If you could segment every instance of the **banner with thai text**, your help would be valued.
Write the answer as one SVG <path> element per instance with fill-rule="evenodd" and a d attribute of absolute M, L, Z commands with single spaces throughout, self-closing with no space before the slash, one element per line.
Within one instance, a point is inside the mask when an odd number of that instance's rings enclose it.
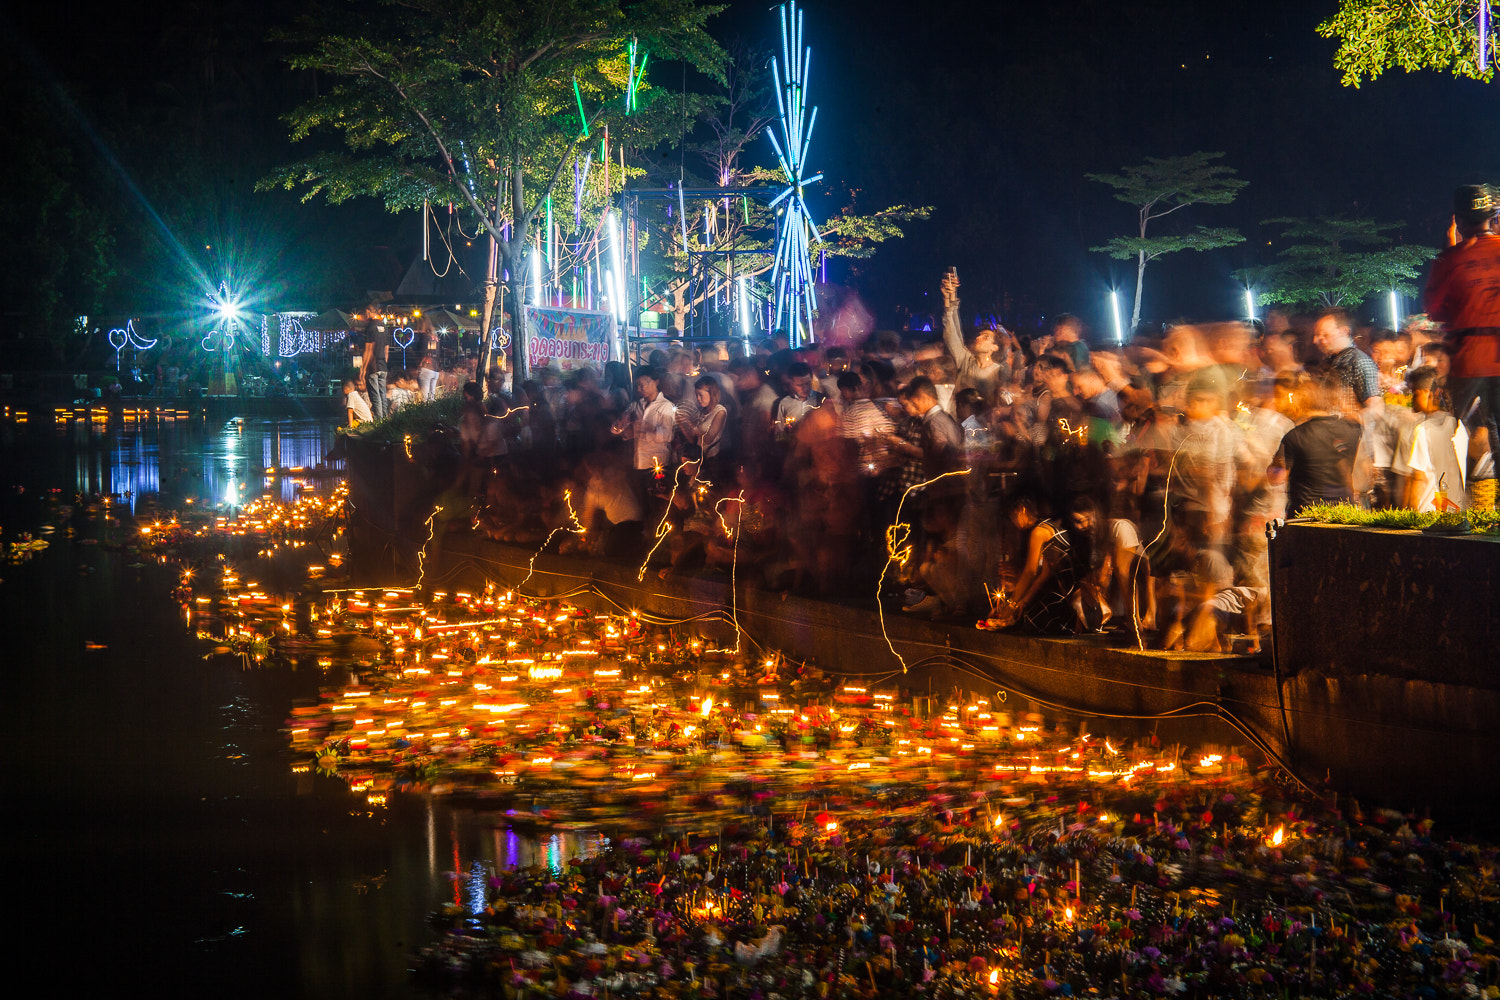
<path fill-rule="evenodd" d="M 588 365 L 599 368 L 612 358 L 614 319 L 609 313 L 566 309 L 527 307 L 526 318 L 528 364 L 533 370 L 554 365 L 564 371 L 576 369 Z"/>

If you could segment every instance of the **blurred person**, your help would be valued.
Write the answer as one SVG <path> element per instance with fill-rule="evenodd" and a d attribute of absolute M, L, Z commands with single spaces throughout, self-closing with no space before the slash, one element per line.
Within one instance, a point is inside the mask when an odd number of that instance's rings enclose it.
<path fill-rule="evenodd" d="M 886 436 L 894 432 L 895 426 L 888 414 L 868 398 L 866 385 L 861 376 L 853 372 L 844 372 L 838 377 L 837 384 L 842 403 L 841 429 L 844 436 L 856 442 L 858 450 L 856 459 L 862 474 L 872 479 L 885 472 L 891 465 L 890 453 L 885 441 Z"/>
<path fill-rule="evenodd" d="M 1336 374 L 1340 383 L 1350 393 L 1357 408 L 1366 413 L 1377 413 L 1383 406 L 1379 371 L 1374 361 L 1353 343 L 1351 324 L 1348 314 L 1340 309 L 1329 309 L 1320 315 L 1313 329 L 1313 343 L 1324 356 L 1327 368 Z"/>
<path fill-rule="evenodd" d="M 527 379 L 522 382 L 520 399 L 525 407 L 525 425 L 523 436 L 525 449 L 543 460 L 550 459 L 556 451 L 558 430 L 556 415 L 542 383 L 536 379 Z"/>
<path fill-rule="evenodd" d="M 612 426 L 612 433 L 624 440 L 633 442 L 633 464 L 638 495 L 643 499 L 649 495 L 656 480 L 671 474 L 671 444 L 675 429 L 675 407 L 659 390 L 660 373 L 655 368 L 645 368 L 636 377 L 635 386 L 638 398 Z"/>
<path fill-rule="evenodd" d="M 1175 439 L 1175 475 L 1167 485 L 1175 495 L 1174 512 L 1181 511 L 1192 524 L 1192 530 L 1202 535 L 1208 545 L 1222 544 L 1229 527 L 1232 492 L 1242 451 L 1242 431 L 1223 415 L 1223 396 L 1212 385 L 1201 385 L 1188 390 L 1185 417 Z"/>
<path fill-rule="evenodd" d="M 1293 392 L 1306 418 L 1283 436 L 1267 474 L 1275 477 L 1285 473 L 1287 486 L 1287 514 L 1295 517 L 1304 508 L 1315 503 L 1354 503 L 1353 466 L 1360 444 L 1360 426 L 1332 410 L 1333 396 L 1344 388 L 1336 376 L 1324 376 L 1320 381 L 1304 377 Z"/>
<path fill-rule="evenodd" d="M 631 404 L 631 389 L 632 383 L 629 373 L 629 368 L 624 362 L 616 361 L 605 362 L 603 383 L 601 389 L 605 402 L 606 411 L 612 416 L 617 416 L 627 410 Z"/>
<path fill-rule="evenodd" d="M 1247 478 L 1241 500 L 1242 512 L 1263 527 L 1266 522 L 1286 516 L 1286 487 L 1283 479 L 1272 480 L 1265 475 L 1286 433 L 1295 426 L 1296 421 L 1286 413 L 1289 407 L 1281 405 L 1285 397 L 1294 391 L 1298 382 L 1296 375 L 1290 372 L 1276 377 L 1254 402 L 1245 430 L 1244 442 L 1247 458 L 1244 467 Z"/>
<path fill-rule="evenodd" d="M 822 395 L 813 388 L 814 379 L 811 367 L 806 362 L 794 362 L 787 369 L 786 380 L 787 391 L 777 399 L 772 411 L 771 424 L 775 438 L 783 442 L 789 442 L 796 427 L 807 414 L 822 403 Z"/>
<path fill-rule="evenodd" d="M 1126 373 L 1126 360 L 1122 352 L 1117 347 L 1106 347 L 1091 351 L 1091 367 L 1097 372 L 1104 383 L 1105 388 L 1116 394 L 1116 402 L 1121 391 L 1132 384 Z"/>
<path fill-rule="evenodd" d="M 1407 390 L 1405 379 L 1407 371 L 1406 365 L 1411 355 L 1410 341 L 1403 341 L 1400 334 L 1389 330 L 1378 330 L 1372 333 L 1370 355 L 1377 368 L 1381 392 L 1385 395 L 1404 395 Z"/>
<path fill-rule="evenodd" d="M 743 457 L 758 459 L 766 454 L 771 438 L 772 415 L 777 401 L 777 393 L 765 380 L 763 370 L 756 361 L 740 358 L 729 363 L 729 374 L 733 377 L 740 408 L 740 419 L 738 441 Z"/>
<path fill-rule="evenodd" d="M 951 357 L 945 354 L 941 354 L 924 359 L 918 366 L 918 372 L 933 382 L 940 406 L 951 416 L 958 418 L 954 398 L 956 390 L 955 381 L 957 373 L 957 365 Z"/>
<path fill-rule="evenodd" d="M 1118 393 L 1109 388 L 1101 373 L 1092 367 L 1086 367 L 1075 372 L 1071 379 L 1071 388 L 1081 402 L 1084 414 L 1089 417 L 1105 421 L 1113 427 L 1119 427 L 1123 421 L 1119 406 Z"/>
<path fill-rule="evenodd" d="M 841 403 L 837 383 L 838 377 L 850 369 L 851 365 L 848 349 L 837 345 L 828 348 L 823 354 L 824 362 L 822 370 L 819 374 L 819 390 L 825 398 L 835 404 L 836 411 Z"/>
<path fill-rule="evenodd" d="M 920 460 L 924 477 L 929 479 L 962 467 L 963 434 L 958 424 L 939 404 L 936 390 L 929 378 L 918 375 L 899 392 L 898 397 L 907 415 L 919 423 L 918 442 L 913 444 L 893 435 L 888 435 L 886 441 L 891 450 L 899 455 Z"/>
<path fill-rule="evenodd" d="M 726 441 L 732 449 L 735 439 L 734 434 L 740 423 L 740 405 L 737 395 L 735 381 L 728 371 L 729 358 L 728 351 L 722 345 L 709 345 L 702 350 L 700 357 L 700 367 L 702 375 L 714 378 L 720 384 L 720 393 L 719 402 L 724 405 L 728 414 L 729 437 Z"/>
<path fill-rule="evenodd" d="M 1406 336 L 1411 347 L 1411 355 L 1405 362 L 1409 371 L 1432 363 L 1425 353 L 1430 345 L 1441 340 L 1442 334 L 1441 325 L 1424 313 L 1415 313 L 1407 317 L 1403 324 L 1402 331 Z"/>
<path fill-rule="evenodd" d="M 369 333 L 364 352 L 364 364 L 361 370 L 365 372 L 366 387 L 369 391 L 371 408 L 376 420 L 384 419 L 389 411 L 387 388 L 388 360 L 392 340 L 389 330 L 383 323 L 374 323 Z"/>
<path fill-rule="evenodd" d="M 1070 427 L 1079 423 L 1083 412 L 1081 403 L 1072 393 L 1070 364 L 1066 357 L 1048 352 L 1039 357 L 1033 369 L 1033 392 L 1037 426 L 1032 430 L 1037 444 L 1041 444 L 1051 434 L 1058 420 L 1067 420 Z"/>
<path fill-rule="evenodd" d="M 426 402 L 431 402 L 437 398 L 441 373 L 438 367 L 436 355 L 430 352 L 426 352 L 422 356 L 416 376 L 421 399 Z"/>
<path fill-rule="evenodd" d="M 1402 430 L 1395 452 L 1393 471 L 1405 477 L 1404 507 L 1419 511 L 1438 510 L 1435 501 L 1436 493 L 1441 490 L 1451 504 L 1460 509 L 1467 509 L 1466 468 L 1469 441 L 1466 429 L 1454 416 L 1441 408 L 1434 386 L 1436 374 L 1433 368 L 1422 368 L 1408 375 L 1412 391 L 1412 408 L 1420 417 Z"/>
<path fill-rule="evenodd" d="M 722 401 L 722 391 L 719 381 L 708 374 L 699 378 L 695 384 L 696 408 L 697 419 L 686 426 L 679 419 L 679 424 L 688 440 L 699 448 L 699 455 L 702 463 L 699 467 L 699 476 L 717 482 L 722 478 L 721 468 L 727 459 L 724 437 L 728 423 L 728 412 Z"/>
<path fill-rule="evenodd" d="M 996 593 L 990 617 L 977 625 L 984 629 L 999 629 L 1020 625 L 1044 634 L 1062 634 L 1071 631 L 1076 622 L 1076 614 L 1071 604 L 1072 594 L 1077 582 L 1075 565 L 1070 557 L 1071 541 L 1062 523 L 1042 516 L 1042 504 L 1032 496 L 1021 496 L 1012 501 L 1008 513 L 1011 524 L 1023 537 L 1020 565 L 1001 570 L 1001 591 Z"/>
<path fill-rule="evenodd" d="M 355 379 L 345 379 L 342 384 L 342 389 L 344 396 L 347 421 L 346 427 L 355 428 L 362 424 L 371 422 L 373 417 L 369 404 L 359 390 Z"/>
<path fill-rule="evenodd" d="M 1065 313 L 1058 316 L 1053 327 L 1052 346 L 1061 350 L 1068 358 L 1073 371 L 1090 365 L 1090 351 L 1084 339 L 1084 329 L 1082 321 L 1078 317 Z"/>
<path fill-rule="evenodd" d="M 943 277 L 941 287 L 943 306 L 942 328 L 945 346 L 957 366 L 953 381 L 955 392 L 970 388 L 977 389 L 986 401 L 993 398 L 999 385 L 1009 378 L 1009 370 L 998 362 L 996 357 L 999 348 L 997 331 L 989 328 L 979 329 L 966 339 L 963 335 L 958 294 L 959 282 L 956 271 L 950 269 Z"/>
<path fill-rule="evenodd" d="M 1113 569 L 1112 558 L 1114 554 L 1109 523 L 1101 516 L 1097 503 L 1090 496 L 1076 496 L 1070 502 L 1068 508 L 1069 536 L 1072 540 L 1070 557 L 1074 563 L 1077 583 L 1069 600 L 1075 616 L 1074 631 L 1080 634 L 1104 630 L 1113 615 L 1107 596 Z"/>
<path fill-rule="evenodd" d="M 1274 331 L 1268 330 L 1261 338 L 1258 351 L 1263 368 L 1263 378 L 1272 379 L 1287 372 L 1300 372 L 1302 368 L 1297 356 L 1297 337 L 1295 332 L 1289 329 Z"/>
<path fill-rule="evenodd" d="M 587 480 L 578 508 L 579 517 L 586 530 L 580 542 L 596 555 L 630 559 L 638 556 L 643 541 L 644 511 L 625 464 L 605 450 L 590 452 L 582 464 Z"/>
<path fill-rule="evenodd" d="M 1465 423 L 1474 438 L 1479 427 L 1484 428 L 1486 442 L 1500 440 L 1500 338 L 1500 235 L 1496 231 L 1497 214 L 1500 210 L 1500 191 L 1489 185 L 1465 185 L 1454 192 L 1454 222 L 1459 242 L 1440 253 L 1430 272 L 1424 296 L 1428 316 L 1444 325 L 1449 358 L 1446 382 L 1452 413 Z"/>
<path fill-rule="evenodd" d="M 1155 593 L 1145 545 L 1140 534 L 1140 499 L 1145 477 L 1146 456 L 1138 451 L 1117 458 L 1112 467 L 1108 545 L 1110 549 L 1110 576 L 1107 593 L 1111 616 L 1128 616 L 1132 624 L 1146 630 L 1154 630 L 1156 615 Z"/>
<path fill-rule="evenodd" d="M 1220 589 L 1196 608 L 1189 618 L 1178 648 L 1192 652 L 1208 652 L 1231 653 L 1237 651 L 1230 635 L 1243 634 L 1249 638 L 1243 652 L 1253 655 L 1261 650 L 1260 624 L 1263 609 L 1269 602 L 1269 589 L 1239 585 Z"/>

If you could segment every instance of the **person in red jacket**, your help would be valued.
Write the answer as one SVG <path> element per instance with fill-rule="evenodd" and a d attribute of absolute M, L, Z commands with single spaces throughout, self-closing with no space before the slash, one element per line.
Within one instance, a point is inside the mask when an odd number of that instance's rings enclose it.
<path fill-rule="evenodd" d="M 1500 413 L 1500 235 L 1496 217 L 1500 212 L 1500 189 L 1487 184 L 1461 186 L 1454 194 L 1454 221 L 1458 242 L 1439 255 L 1429 276 L 1424 296 L 1429 316 L 1445 325 L 1451 362 L 1448 381 L 1453 413 L 1470 426 L 1487 428 L 1489 441 L 1496 441 L 1496 420 Z"/>

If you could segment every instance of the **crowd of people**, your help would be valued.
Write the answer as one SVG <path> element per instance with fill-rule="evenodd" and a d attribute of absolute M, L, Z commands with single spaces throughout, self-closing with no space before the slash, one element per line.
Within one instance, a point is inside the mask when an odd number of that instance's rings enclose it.
<path fill-rule="evenodd" d="M 1269 623 L 1266 524 L 1319 502 L 1453 511 L 1494 505 L 1493 419 L 1486 388 L 1499 381 L 1493 324 L 1473 311 L 1473 259 L 1500 261 L 1491 226 L 1499 200 L 1490 188 L 1460 189 L 1457 244 L 1438 260 L 1429 291 L 1431 315 L 1412 316 L 1400 330 L 1369 329 L 1336 308 L 1311 317 L 1272 312 L 1260 323 L 1181 324 L 1139 333 L 1126 345 L 1089 343 L 1083 323 L 1068 314 L 1028 338 L 993 323 L 963 324 L 956 273 L 943 275 L 941 335 L 877 332 L 857 346 L 789 346 L 784 339 L 676 346 L 653 352 L 631 371 L 624 363 L 539 372 L 511 394 L 467 383 L 459 436 L 478 526 L 497 541 L 536 545 L 567 525 L 566 544 L 662 575 L 733 571 L 741 584 L 838 599 L 870 597 L 877 578 L 909 614 L 1053 634 L 1119 629 L 1166 649 L 1255 651 Z"/>

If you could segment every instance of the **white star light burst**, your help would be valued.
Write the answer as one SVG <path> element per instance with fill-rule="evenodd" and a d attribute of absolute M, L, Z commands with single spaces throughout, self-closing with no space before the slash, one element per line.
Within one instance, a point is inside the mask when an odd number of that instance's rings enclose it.
<path fill-rule="evenodd" d="M 775 297 L 775 329 L 786 329 L 791 347 L 811 338 L 816 304 L 810 249 L 811 241 L 822 239 L 804 201 L 804 188 L 822 179 L 822 174 L 803 178 L 809 143 L 818 112 L 815 106 L 808 115 L 806 87 L 810 65 L 810 50 L 802 45 L 802 15 L 794 1 L 780 7 L 782 59 L 773 58 L 773 69 L 783 141 L 778 142 L 774 129 L 766 131 L 776 152 L 787 186 L 770 204 L 773 209 L 780 205 L 780 224 L 771 281 Z"/>

